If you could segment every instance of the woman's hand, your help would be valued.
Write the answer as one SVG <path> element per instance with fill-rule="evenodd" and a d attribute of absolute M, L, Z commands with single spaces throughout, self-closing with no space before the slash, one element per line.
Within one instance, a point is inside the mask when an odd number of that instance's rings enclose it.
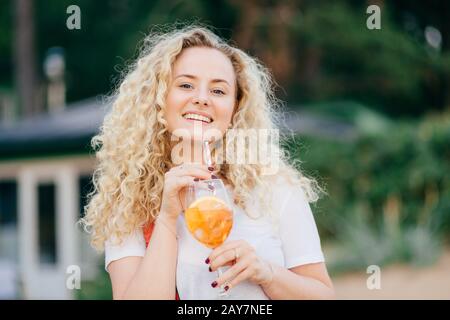
<path fill-rule="evenodd" d="M 172 168 L 167 172 L 165 173 L 164 186 L 160 211 L 167 218 L 175 220 L 183 209 L 182 203 L 180 197 L 180 192 L 186 187 L 194 181 L 194 179 L 211 179 L 211 173 L 206 165 L 204 165 L 189 163 L 191 164 L 183 164 Z"/>
<path fill-rule="evenodd" d="M 256 284 L 264 286 L 271 283 L 273 276 L 273 272 L 271 267 L 268 263 L 257 256 L 253 247 L 243 240 L 238 240 L 225 243 L 213 250 L 212 252 L 206 261 L 210 263 L 210 271 L 215 271 L 220 267 L 231 265 L 231 267 L 211 284 L 213 287 L 220 286 L 227 283 L 228 288 L 225 287 L 226 290 L 235 286 L 242 281 L 247 280 Z"/>

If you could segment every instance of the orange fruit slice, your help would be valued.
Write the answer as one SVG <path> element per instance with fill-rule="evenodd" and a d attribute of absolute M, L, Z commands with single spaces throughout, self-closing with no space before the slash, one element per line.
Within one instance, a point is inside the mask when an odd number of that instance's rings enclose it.
<path fill-rule="evenodd" d="M 198 199 L 189 206 L 185 213 L 185 218 L 188 230 L 200 242 L 211 248 L 215 248 L 224 242 L 230 233 L 233 221 L 232 212 L 224 201 L 216 197 L 210 196 L 206 196 Z"/>
<path fill-rule="evenodd" d="M 198 199 L 192 203 L 189 207 L 190 208 L 197 207 L 200 209 L 208 209 L 218 207 L 227 207 L 226 203 L 221 199 L 217 197 L 211 196 L 205 196 Z"/>

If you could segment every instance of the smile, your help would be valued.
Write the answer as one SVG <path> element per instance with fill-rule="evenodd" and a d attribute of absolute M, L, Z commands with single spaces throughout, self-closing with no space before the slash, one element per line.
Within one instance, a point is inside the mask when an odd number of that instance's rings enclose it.
<path fill-rule="evenodd" d="M 183 115 L 183 119 L 184 118 L 188 120 L 200 121 L 205 123 L 209 123 L 213 122 L 213 119 L 206 116 L 201 115 L 192 113 L 187 113 Z"/>

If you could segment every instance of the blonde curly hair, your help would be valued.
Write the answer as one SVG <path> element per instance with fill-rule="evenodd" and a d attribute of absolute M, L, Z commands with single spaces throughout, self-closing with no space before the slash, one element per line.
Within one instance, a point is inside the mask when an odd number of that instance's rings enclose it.
<path fill-rule="evenodd" d="M 259 62 L 241 50 L 226 43 L 207 27 L 195 25 L 188 25 L 181 28 L 173 27 L 169 30 L 152 31 L 145 39 L 143 48 L 137 60 L 132 66 L 113 96 L 112 109 L 105 118 L 99 134 L 93 137 L 91 143 L 96 153 L 98 164 L 93 175 L 94 191 L 88 195 L 89 200 L 85 208 L 85 216 L 80 220 L 87 232 L 91 234 L 91 245 L 98 250 L 104 249 L 104 242 L 113 236 L 120 241 L 135 230 L 152 222 L 159 215 L 164 183 L 164 174 L 172 166 L 171 159 L 170 136 L 164 119 L 165 99 L 170 81 L 173 63 L 184 49 L 192 47 L 205 47 L 217 49 L 230 59 L 235 70 L 237 82 L 237 107 L 232 119 L 232 129 L 276 129 L 278 109 L 282 106 L 274 94 L 274 83 L 268 70 Z M 234 165 L 225 163 L 218 166 L 219 173 L 234 189 L 234 202 L 245 210 L 247 201 L 257 186 L 261 186 L 258 198 L 264 202 L 270 179 L 266 179 L 262 173 L 264 167 L 259 164 Z M 306 177 L 288 161 L 288 155 L 277 143 L 270 147 L 278 153 L 280 166 L 277 175 L 287 176 L 289 181 L 301 187 L 310 203 L 316 201 L 321 190 L 314 180 Z"/>

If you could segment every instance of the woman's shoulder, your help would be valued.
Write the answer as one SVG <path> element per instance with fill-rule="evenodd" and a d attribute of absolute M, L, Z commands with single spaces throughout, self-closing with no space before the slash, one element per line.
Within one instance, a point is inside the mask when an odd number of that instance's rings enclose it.
<path fill-rule="evenodd" d="M 144 228 L 136 228 L 128 232 L 123 232 L 119 234 L 112 234 L 106 239 L 105 244 L 105 251 L 107 247 L 108 248 L 129 247 L 131 246 L 134 247 L 140 247 L 144 244 L 145 246 L 145 234 L 149 231 Z"/>
<path fill-rule="evenodd" d="M 133 256 L 137 256 L 144 257 L 146 245 L 145 241 L 143 229 L 137 229 L 129 234 L 123 235 L 122 236 L 112 235 L 109 237 L 105 243 L 105 270 L 108 271 L 107 267 L 113 261 L 121 259 L 125 257 Z"/>

